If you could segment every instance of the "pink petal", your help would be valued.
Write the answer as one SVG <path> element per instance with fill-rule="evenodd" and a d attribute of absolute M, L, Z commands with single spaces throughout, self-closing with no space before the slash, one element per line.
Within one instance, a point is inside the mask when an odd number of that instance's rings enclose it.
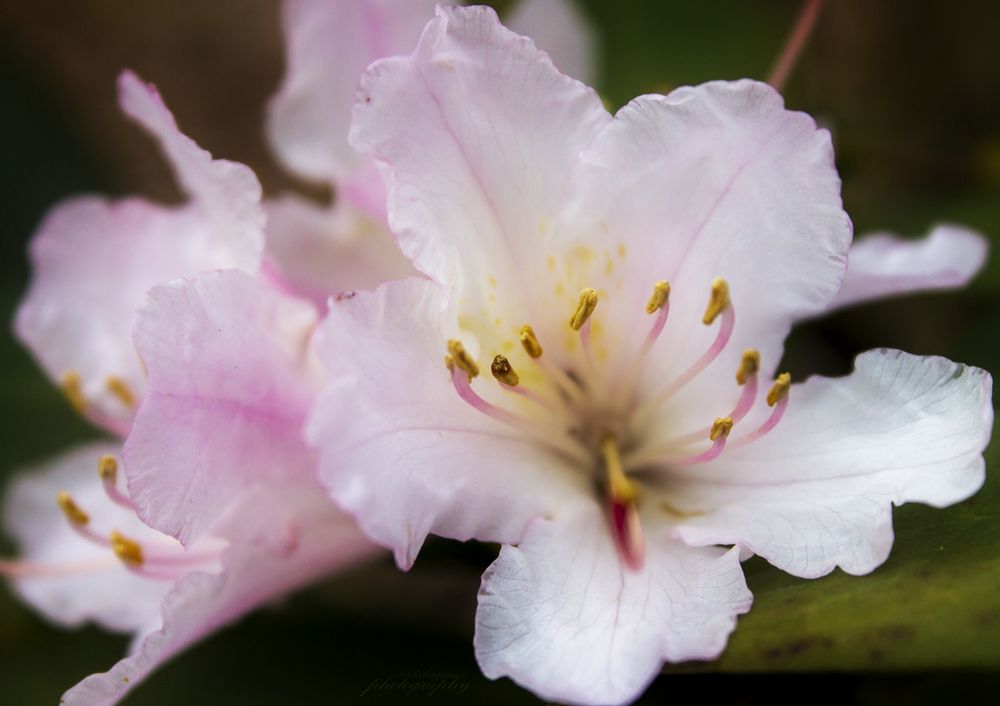
<path fill-rule="evenodd" d="M 980 234 L 959 226 L 939 225 L 920 240 L 911 240 L 884 233 L 874 233 L 858 238 L 849 250 L 849 265 L 840 292 L 830 305 L 828 311 L 881 298 L 925 290 L 950 289 L 964 287 L 984 264 L 988 250 L 988 243 Z"/>
<path fill-rule="evenodd" d="M 123 632 L 142 632 L 157 628 L 160 619 L 159 606 L 171 585 L 136 576 L 126 569 L 109 548 L 96 545 L 75 533 L 56 503 L 57 494 L 64 489 L 89 514 L 95 531 L 117 530 L 139 541 L 160 543 L 172 541 L 145 526 L 131 513 L 111 503 L 105 495 L 97 473 L 98 459 L 105 454 L 120 456 L 120 446 L 108 443 L 92 443 L 76 448 L 23 473 L 13 483 L 4 500 L 3 518 L 7 531 L 15 539 L 20 552 L 19 559 L 38 568 L 49 567 L 51 574 L 38 574 L 12 580 L 12 585 L 20 597 L 50 620 L 64 627 L 76 627 L 91 621 L 106 629 Z"/>
<path fill-rule="evenodd" d="M 363 76 L 350 137 L 352 144 L 373 157 L 387 183 L 389 222 L 403 249 L 419 270 L 455 288 L 468 312 L 490 308 L 491 285 L 503 295 L 508 309 L 520 308 L 526 316 L 534 275 L 544 273 L 545 258 L 538 240 L 549 230 L 563 198 L 578 155 L 610 119 L 595 92 L 558 72 L 547 56 L 530 41 L 503 28 L 490 8 L 438 8 L 438 17 L 429 23 L 414 54 L 376 62 Z"/>
<path fill-rule="evenodd" d="M 191 199 L 198 204 L 211 222 L 217 242 L 212 245 L 227 252 L 232 261 L 229 265 L 254 273 L 258 267 L 263 247 L 264 214 L 260 204 L 261 187 L 254 173 L 245 165 L 225 160 L 216 160 L 192 140 L 179 131 L 173 116 L 164 104 L 154 86 L 143 83 L 133 72 L 125 71 L 119 76 L 119 98 L 122 109 L 150 132 L 159 142 L 173 168 L 179 184 Z"/>
<path fill-rule="evenodd" d="M 358 289 L 372 289 L 383 282 L 415 275 L 415 271 L 399 250 L 394 238 L 384 225 L 358 212 L 341 202 L 329 209 L 322 209 L 303 199 L 293 196 L 285 196 L 265 203 L 268 214 L 268 254 L 274 270 L 290 291 L 314 301 L 324 309 L 329 296 Z"/>
<path fill-rule="evenodd" d="M 505 16 L 505 24 L 514 32 L 530 37 L 538 47 L 548 53 L 556 67 L 562 72 L 588 84 L 593 82 L 596 72 L 596 42 L 592 28 L 574 0 L 519 0 L 509 15 Z"/>
<path fill-rule="evenodd" d="M 331 310 L 322 328 L 320 355 L 331 377 L 330 385 L 316 403 L 307 431 L 310 442 L 320 449 L 320 477 L 338 503 L 353 515 L 365 532 L 376 541 L 395 550 L 397 563 L 408 569 L 429 532 L 462 540 L 476 538 L 486 541 L 517 542 L 529 520 L 560 505 L 567 498 L 589 490 L 583 474 L 539 450 L 538 445 L 471 409 L 456 393 L 442 360 L 447 337 L 442 327 L 445 303 L 443 290 L 432 282 L 414 279 L 382 285 L 378 290 L 331 302 Z"/>
<path fill-rule="evenodd" d="M 281 8 L 287 54 L 286 74 L 269 107 L 268 132 L 274 150 L 288 168 L 306 177 L 318 180 L 351 180 L 362 159 L 346 142 L 358 80 L 365 67 L 377 59 L 411 51 L 427 21 L 433 17 L 434 0 L 286 0 Z"/>
<path fill-rule="evenodd" d="M 283 547 L 255 543 L 247 538 L 232 537 L 234 544 L 223 556 L 221 574 L 196 572 L 187 575 L 176 583 L 162 604 L 162 628 L 139 641 L 133 653 L 119 662 L 107 673 L 91 675 L 66 693 L 61 702 L 67 706 L 101 706 L 115 703 L 159 666 L 196 641 L 241 617 L 256 607 L 280 597 L 335 570 L 344 569 L 372 556 L 375 550 L 358 533 L 351 523 L 311 485 L 245 498 L 245 503 L 236 512 L 251 533 L 255 525 L 253 519 L 263 512 L 272 515 L 278 507 L 290 521 L 289 532 L 295 541 Z"/>
<path fill-rule="evenodd" d="M 858 356 L 854 373 L 842 380 L 815 377 L 791 389 L 788 411 L 776 429 L 758 442 L 724 455 L 717 463 L 694 468 L 662 492 L 672 506 L 694 515 L 678 521 L 677 536 L 692 544 L 742 544 L 785 571 L 804 577 L 821 576 L 838 566 L 852 575 L 870 572 L 886 559 L 892 544 L 891 506 L 915 501 L 942 508 L 975 494 L 984 481 L 983 452 L 992 430 L 991 379 L 987 372 L 934 357 L 921 357 L 884 349 Z"/>
<path fill-rule="evenodd" d="M 488 678 L 508 676 L 543 699 L 576 704 L 628 704 L 635 700 L 659 672 L 663 662 L 715 658 L 723 651 L 739 615 L 748 611 L 752 600 L 742 574 L 737 549 L 693 548 L 667 538 L 662 526 L 648 536 L 646 567 L 637 573 L 624 569 L 597 505 L 589 501 L 551 521 L 540 520 L 532 525 L 518 547 L 506 546 L 483 577 L 476 622 L 475 649 L 480 666 Z"/>
<path fill-rule="evenodd" d="M 192 281 L 178 281 L 152 289 L 137 317 L 132 338 L 149 374 L 149 393 L 136 418 L 134 428 L 125 445 L 125 468 L 130 490 L 143 520 L 188 545 L 211 525 L 245 488 L 264 483 L 284 484 L 313 476 L 315 460 L 301 439 L 301 426 L 319 383 L 308 349 L 316 319 L 313 307 L 303 301 L 281 296 L 240 271 L 205 273 Z"/>

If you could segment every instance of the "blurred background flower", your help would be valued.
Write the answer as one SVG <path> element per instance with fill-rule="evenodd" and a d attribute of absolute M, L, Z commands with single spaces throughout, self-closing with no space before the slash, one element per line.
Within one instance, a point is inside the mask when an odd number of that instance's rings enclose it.
<path fill-rule="evenodd" d="M 3 234 L 0 244 L 0 312 L 8 321 L 27 283 L 25 244 L 44 211 L 59 199 L 78 192 L 140 193 L 156 199 L 180 200 L 171 176 L 151 140 L 127 122 L 116 107 L 114 78 L 126 66 L 157 84 L 186 132 L 216 156 L 248 163 L 271 195 L 293 187 L 323 199 L 328 195 L 287 175 L 267 148 L 264 127 L 266 99 L 276 91 L 283 69 L 278 0 L 215 0 L 210 2 L 37 0 L 0 6 L 0 114 Z M 968 224 L 1000 243 L 1000 76 L 995 38 L 996 9 L 984 2 L 838 0 L 825 5 L 816 30 L 785 90 L 789 107 L 809 112 L 832 130 L 847 208 L 859 234 L 879 229 L 919 236 L 940 220 Z M 722 661 L 701 667 L 679 666 L 670 671 L 896 670 L 900 678 L 826 677 L 827 695 L 865 702 L 891 697 L 930 702 L 984 686 L 1000 687 L 996 673 L 951 677 L 945 669 L 996 670 L 1000 665 L 1000 560 L 1000 484 L 994 476 L 973 500 L 942 512 L 910 506 L 896 511 L 897 545 L 888 563 L 864 581 L 837 574 L 806 584 L 758 563 L 748 566 L 748 581 L 757 598 L 754 611 L 741 622 Z M 419 702 L 531 704 L 538 700 L 507 682 L 488 683 L 475 666 L 469 639 L 480 573 L 495 554 L 491 547 L 433 541 L 407 576 L 386 561 L 296 596 L 279 613 L 266 611 L 196 648 L 153 678 L 127 702 L 138 704 Z M 711 79 L 766 76 L 800 7 L 798 2 L 720 0 L 714 3 L 608 2 L 584 0 L 579 7 L 592 20 L 601 52 L 596 86 L 614 107 L 638 94 Z M 882 345 L 943 356 L 997 372 L 1000 355 L 1000 258 L 994 256 L 969 290 L 915 296 L 852 309 L 796 330 L 784 362 L 798 380 L 811 373 L 843 374 L 857 352 Z M 5 590 L 0 595 L 0 674 L 7 703 L 51 703 L 78 678 L 115 662 L 125 641 L 92 628 L 67 633 L 48 627 Z M 95 433 L 67 405 L 10 335 L 1 337 L 4 475 Z M 660 680 L 639 703 L 693 691 L 748 703 L 774 696 L 768 681 L 692 675 Z"/>

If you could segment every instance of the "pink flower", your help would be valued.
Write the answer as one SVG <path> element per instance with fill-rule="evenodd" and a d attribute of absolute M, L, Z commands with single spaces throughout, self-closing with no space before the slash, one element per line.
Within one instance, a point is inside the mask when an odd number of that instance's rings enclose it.
<path fill-rule="evenodd" d="M 17 332 L 80 412 L 127 442 L 85 445 L 20 478 L 7 500 L 5 517 L 9 531 L 18 539 L 25 560 L 0 564 L 24 599 L 58 624 L 75 625 L 85 621 L 135 634 L 130 654 L 106 674 L 91 676 L 65 695 L 64 704 L 113 704 L 157 666 L 203 636 L 295 588 L 374 555 L 378 551 L 330 501 L 315 478 L 315 457 L 301 439 L 302 424 L 322 379 L 310 347 L 318 316 L 314 305 L 274 290 L 266 276 L 255 278 L 263 246 L 263 216 L 257 179 L 245 166 L 213 159 L 180 132 L 154 89 L 125 72 L 119 81 L 123 107 L 158 137 L 191 201 L 180 207 L 161 206 L 134 198 L 113 202 L 90 196 L 56 206 L 31 244 L 35 278 L 17 316 Z"/>
<path fill-rule="evenodd" d="M 845 276 L 852 226 L 842 209 L 829 135 L 804 114 L 788 111 L 773 88 L 752 81 L 716 82 L 636 99 L 612 118 L 593 91 L 559 73 L 531 41 L 504 29 L 489 8 L 439 9 L 412 55 L 376 62 L 363 76 L 350 139 L 378 164 L 388 188 L 388 218 L 403 251 L 431 281 L 396 282 L 331 304 L 320 352 L 332 379 L 313 411 L 308 434 L 321 451 L 320 478 L 373 539 L 393 549 L 400 567 L 410 567 L 428 533 L 505 544 L 482 581 L 475 640 L 477 658 L 487 677 L 509 676 L 547 700 L 589 704 L 627 703 L 637 697 L 666 661 L 716 658 L 751 600 L 739 564 L 740 554 L 755 553 L 796 576 L 817 577 L 836 568 L 866 574 L 886 559 L 892 542 L 891 507 L 911 500 L 944 507 L 979 489 L 991 415 L 989 374 L 941 359 L 883 350 L 863 354 L 847 378 L 796 384 L 775 372 L 792 323 L 841 304 L 937 282 L 931 268 L 908 280 L 890 260 L 869 257 L 887 241 L 859 241 L 857 276 Z M 919 244 L 894 246 L 902 261 L 923 261 Z M 975 270 L 956 257 L 954 284 Z"/>

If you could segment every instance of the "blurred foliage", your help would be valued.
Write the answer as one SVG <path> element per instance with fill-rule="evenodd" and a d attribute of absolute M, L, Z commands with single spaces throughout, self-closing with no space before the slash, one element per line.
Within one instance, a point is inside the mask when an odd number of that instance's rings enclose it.
<path fill-rule="evenodd" d="M 249 163 L 271 193 L 296 186 L 268 154 L 261 132 L 262 108 L 282 73 L 277 0 L 35 1 L 0 5 L 0 132 L 3 136 L 0 315 L 9 319 L 26 283 L 24 244 L 46 208 L 60 198 L 84 190 L 176 198 L 170 175 L 150 142 L 116 113 L 113 76 L 126 65 L 158 84 L 185 130 L 214 153 Z M 942 511 L 910 505 L 896 510 L 896 545 L 890 560 L 869 577 L 830 576 L 813 582 L 791 578 L 755 559 L 746 566 L 757 604 L 742 620 L 723 659 L 710 664 L 672 666 L 639 703 L 652 704 L 689 697 L 732 703 L 769 703 L 780 693 L 819 693 L 833 701 L 862 703 L 959 701 L 976 689 L 997 691 L 1000 660 L 1000 481 L 991 473 L 985 489 L 971 501 Z M 860 233 L 877 228 L 917 235 L 941 220 L 976 226 L 996 242 L 1000 234 L 1000 78 L 995 38 L 998 11 L 993 3 L 956 0 L 927 2 L 840 0 L 826 4 L 814 37 L 786 91 L 788 106 L 812 113 L 833 131 L 846 205 Z M 265 610 L 184 654 L 130 697 L 131 704 L 420 702 L 526 704 L 538 701 L 507 682 L 489 683 L 476 670 L 470 640 L 478 576 L 494 555 L 492 548 L 434 540 L 409 575 L 401 575 L 387 559 L 299 594 L 278 610 Z M 710 79 L 766 76 L 799 7 L 790 0 L 684 2 L 586 0 L 580 4 L 596 24 L 602 45 L 601 93 L 616 105 L 642 93 Z M 799 327 L 790 340 L 786 362 L 798 379 L 812 373 L 843 374 L 856 352 L 881 345 L 941 355 L 994 370 L 1000 358 L 1000 258 L 994 258 L 971 288 L 959 293 L 919 296 L 867 306 Z M 0 675 L 6 704 L 55 703 L 59 694 L 85 674 L 106 669 L 123 653 L 125 640 L 93 629 L 65 632 L 50 628 L 4 591 L 0 595 Z M 12 337 L 0 337 L 5 474 L 94 433 L 73 416 Z M 869 676 L 829 676 L 804 682 L 700 672 L 866 671 Z M 412 693 L 398 683 L 402 678 L 420 684 Z M 988 455 L 991 472 L 1000 460 L 992 449 Z M 894 670 L 895 678 L 871 676 L 879 670 Z M 425 683 L 452 685 L 432 693 Z"/>

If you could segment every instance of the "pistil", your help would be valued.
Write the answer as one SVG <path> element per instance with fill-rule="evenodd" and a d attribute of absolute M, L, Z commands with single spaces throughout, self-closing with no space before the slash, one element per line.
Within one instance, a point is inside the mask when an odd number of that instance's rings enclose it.
<path fill-rule="evenodd" d="M 606 473 L 606 490 L 610 504 L 610 523 L 615 544 L 625 565 L 632 570 L 639 571 L 644 563 L 645 547 L 637 504 L 638 494 L 636 487 L 626 476 L 617 440 L 614 436 L 609 434 L 602 439 L 601 447 Z"/>

